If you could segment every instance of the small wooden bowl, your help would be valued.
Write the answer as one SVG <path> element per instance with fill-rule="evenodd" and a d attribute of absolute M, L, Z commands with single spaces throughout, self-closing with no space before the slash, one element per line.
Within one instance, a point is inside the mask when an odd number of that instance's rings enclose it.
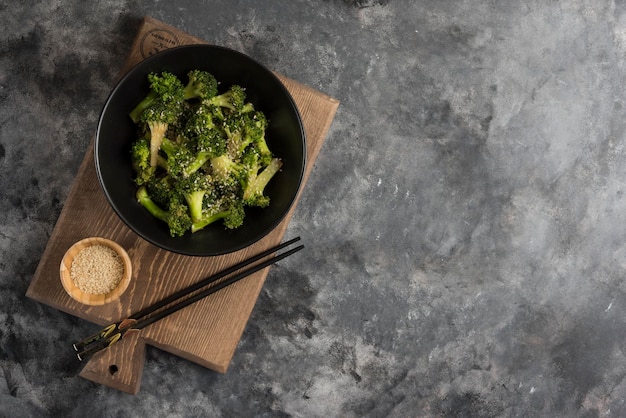
<path fill-rule="evenodd" d="M 132 274 L 132 268 L 131 261 L 126 251 L 118 244 L 108 239 L 97 237 L 90 237 L 79 241 L 67 250 L 62 260 L 60 267 L 60 275 L 62 284 L 66 292 L 75 300 L 84 304 L 96 306 L 105 304 L 113 301 L 117 299 L 122 295 L 129 285 Z M 76 286 L 70 274 L 72 263 L 77 254 L 85 248 L 94 245 L 104 245 L 114 250 L 121 258 L 124 264 L 124 271 L 123 276 L 117 287 L 108 293 L 104 294 L 92 294 L 84 292 Z"/>

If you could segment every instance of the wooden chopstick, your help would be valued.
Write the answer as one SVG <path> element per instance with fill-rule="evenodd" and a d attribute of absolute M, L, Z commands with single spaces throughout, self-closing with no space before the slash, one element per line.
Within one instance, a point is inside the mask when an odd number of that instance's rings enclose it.
<path fill-rule="evenodd" d="M 302 245 L 270 258 L 244 270 L 225 280 L 199 292 L 193 296 L 192 293 L 251 264 L 300 240 L 299 236 L 269 249 L 247 259 L 175 293 L 156 303 L 136 313 L 125 319 L 109 325 L 98 332 L 72 345 L 81 361 L 99 351 L 108 347 L 123 338 L 128 331 L 137 331 L 181 309 L 246 277 L 285 258 L 304 248 Z M 160 312 L 156 312 L 174 302 L 178 302 Z"/>

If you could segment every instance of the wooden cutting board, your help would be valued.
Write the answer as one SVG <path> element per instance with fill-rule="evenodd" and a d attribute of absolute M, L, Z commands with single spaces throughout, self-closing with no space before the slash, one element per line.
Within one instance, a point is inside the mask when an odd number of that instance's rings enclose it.
<path fill-rule="evenodd" d="M 30 298 L 99 325 L 105 325 L 126 317 L 172 293 L 261 251 L 281 242 L 296 204 L 284 220 L 271 233 L 255 244 L 238 252 L 216 257 L 193 257 L 180 255 L 162 250 L 145 241 L 125 226 L 109 206 L 97 180 L 94 162 L 92 140 L 26 294 Z M 79 376 L 134 395 L 139 391 L 144 362 L 146 343 L 221 373 L 226 372 L 269 270 L 267 268 L 136 333 L 128 334 L 126 338 L 94 356 L 85 365 Z M 127 291 L 119 300 L 102 306 L 90 307 L 76 302 L 65 293 L 59 277 L 59 267 L 65 251 L 75 242 L 88 236 L 102 236 L 116 241 L 126 249 L 133 263 L 133 279 Z M 305 184 L 331 124 L 339 104 L 337 100 L 283 76 L 277 75 L 293 96 L 302 117 L 307 138 L 307 163 L 303 180 Z M 180 45 L 205 42 L 150 17 L 145 17 L 133 43 L 130 55 L 121 72 L 120 77 L 136 64 L 156 52 Z M 74 356 L 71 346 L 68 341 L 68 356 Z"/>

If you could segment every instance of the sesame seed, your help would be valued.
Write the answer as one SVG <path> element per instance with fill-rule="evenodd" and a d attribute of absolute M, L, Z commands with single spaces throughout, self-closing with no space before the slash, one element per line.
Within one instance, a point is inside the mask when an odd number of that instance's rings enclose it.
<path fill-rule="evenodd" d="M 118 285 L 122 278 L 124 273 L 124 264 L 120 256 L 110 247 L 103 245 L 94 245 L 82 249 L 75 257 L 72 263 L 70 271 L 70 275 L 75 285 L 82 291 L 89 294 L 106 294 L 112 291 Z"/>

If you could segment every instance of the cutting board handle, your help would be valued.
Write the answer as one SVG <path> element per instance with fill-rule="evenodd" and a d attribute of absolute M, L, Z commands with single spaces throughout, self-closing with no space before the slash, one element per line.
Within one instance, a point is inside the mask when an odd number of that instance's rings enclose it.
<path fill-rule="evenodd" d="M 137 394 L 140 388 L 145 356 L 145 342 L 141 335 L 140 331 L 133 330 L 126 333 L 123 339 L 114 344 L 108 348 L 97 353 L 87 361 L 87 363 L 80 373 L 80 376 L 93 381 L 128 393 Z"/>

